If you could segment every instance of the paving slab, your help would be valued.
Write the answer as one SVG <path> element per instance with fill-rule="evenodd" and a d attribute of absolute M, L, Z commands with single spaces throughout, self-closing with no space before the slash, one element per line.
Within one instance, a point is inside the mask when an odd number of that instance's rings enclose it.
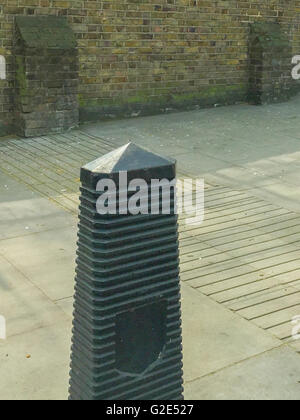
<path fill-rule="evenodd" d="M 0 241 L 0 253 L 6 256 L 9 261 L 52 301 L 72 296 L 74 292 L 75 278 L 75 265 L 77 234 L 77 228 L 74 222 L 74 225 L 65 227 L 58 229 L 41 232 L 4 241 Z"/>
<path fill-rule="evenodd" d="M 264 353 L 241 363 L 237 363 L 232 366 L 198 380 L 186 383 L 185 386 L 185 398 L 190 399 L 215 400 L 299 400 L 300 396 L 300 355 L 294 350 L 286 346 L 284 346 Z"/>
<path fill-rule="evenodd" d="M 66 400 L 68 397 L 68 390 L 71 337 L 71 320 L 66 320 L 43 328 L 39 328 L 23 334 L 12 337 L 5 341 L 0 341 L 0 368 L 1 372 L 0 387 L 0 392 L 1 400 Z"/>
<path fill-rule="evenodd" d="M 264 352 L 280 345 L 281 342 L 266 332 L 241 318 L 225 308 L 188 286 L 183 283 L 182 288 L 183 335 L 184 353 L 184 369 L 185 381 L 188 382 L 196 379 L 235 363 Z"/>
<path fill-rule="evenodd" d="M 7 334 L 8 339 L 13 336 L 32 331 L 39 328 L 57 324 L 68 319 L 64 312 L 52 302 L 48 298 L 40 289 L 36 287 L 13 266 L 6 260 L 0 256 L 0 314 L 5 317 Z"/>
<path fill-rule="evenodd" d="M 34 233 L 72 225 L 76 222 L 75 218 L 70 217 L 67 213 L 49 201 L 44 199 L 41 195 L 29 189 L 23 184 L 18 183 L 6 174 L 0 171 L 0 241 L 4 239 L 28 235 Z"/>

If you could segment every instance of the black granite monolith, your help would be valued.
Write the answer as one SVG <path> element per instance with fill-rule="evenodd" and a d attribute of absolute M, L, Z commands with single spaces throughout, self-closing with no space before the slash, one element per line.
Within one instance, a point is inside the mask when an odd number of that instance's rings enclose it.
<path fill-rule="evenodd" d="M 125 214 L 124 187 L 119 181 L 120 175 L 126 173 L 128 183 L 137 178 L 146 181 L 148 188 L 153 179 L 172 181 L 176 175 L 176 163 L 130 143 L 83 167 L 81 171 L 81 195 L 78 252 L 74 312 L 70 383 L 70 400 L 183 400 L 181 316 L 177 217 L 175 213 L 175 189 L 171 187 L 171 202 L 169 215 L 162 211 L 163 193 L 159 191 L 159 211 L 155 214 L 145 211 L 145 205 L 142 214 Z M 97 203 L 108 190 L 99 191 L 99 181 L 108 179 L 114 181 L 116 188 L 115 202 L 117 210 L 115 214 L 100 214 Z M 151 209 L 150 187 L 147 192 L 148 201 L 147 210 Z M 133 190 L 128 192 L 129 199 L 135 194 Z"/>

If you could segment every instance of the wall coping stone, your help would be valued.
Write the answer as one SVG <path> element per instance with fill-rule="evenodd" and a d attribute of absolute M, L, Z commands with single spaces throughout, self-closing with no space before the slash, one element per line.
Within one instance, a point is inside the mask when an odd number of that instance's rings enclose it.
<path fill-rule="evenodd" d="M 75 49 L 77 44 L 75 35 L 68 23 L 67 19 L 63 17 L 51 16 L 16 16 L 16 24 L 20 32 L 20 35 L 26 47 L 31 48 L 62 49 Z"/>

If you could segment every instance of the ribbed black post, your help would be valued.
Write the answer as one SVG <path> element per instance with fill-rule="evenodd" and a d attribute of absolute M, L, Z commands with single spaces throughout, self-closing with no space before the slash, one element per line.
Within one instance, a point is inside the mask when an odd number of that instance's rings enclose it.
<path fill-rule="evenodd" d="M 169 160 L 129 143 L 125 146 L 83 167 L 81 173 L 81 196 L 79 234 L 72 352 L 71 361 L 70 400 L 177 400 L 183 398 L 182 377 L 182 347 L 177 218 L 174 211 L 174 189 L 171 195 L 171 214 L 129 214 L 101 215 L 97 212 L 96 201 L 102 193 L 96 190 L 98 181 L 107 178 L 114 180 L 119 191 L 119 171 L 127 171 L 128 181 L 138 178 L 145 180 L 150 187 L 151 179 L 175 179 L 175 161 Z"/>

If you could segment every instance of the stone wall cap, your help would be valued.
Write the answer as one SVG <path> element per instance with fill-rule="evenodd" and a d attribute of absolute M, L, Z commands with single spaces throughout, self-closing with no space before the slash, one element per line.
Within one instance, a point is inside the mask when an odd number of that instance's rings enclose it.
<path fill-rule="evenodd" d="M 282 48 L 289 47 L 289 41 L 287 35 L 284 33 L 280 24 L 276 22 L 255 22 L 250 24 L 251 31 L 250 36 L 252 42 L 256 42 L 260 44 L 263 48 L 268 49 L 277 48 L 281 49 Z"/>
<path fill-rule="evenodd" d="M 33 48 L 63 49 L 72 49 L 76 48 L 77 44 L 75 36 L 66 18 L 54 16 L 16 16 L 16 24 L 19 30 L 22 39 L 26 47 Z"/>

